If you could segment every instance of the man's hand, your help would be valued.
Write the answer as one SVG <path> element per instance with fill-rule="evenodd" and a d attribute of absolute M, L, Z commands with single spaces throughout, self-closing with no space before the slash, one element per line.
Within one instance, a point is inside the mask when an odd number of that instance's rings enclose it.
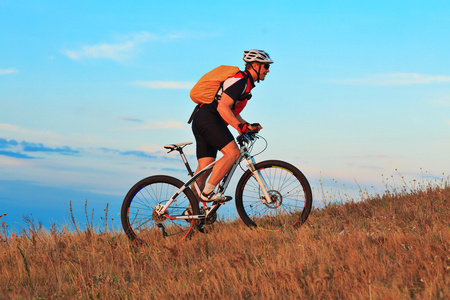
<path fill-rule="evenodd" d="M 250 124 L 250 126 L 252 129 L 253 130 L 260 131 L 263 127 L 258 123 L 254 123 Z"/>
<path fill-rule="evenodd" d="M 252 131 L 258 131 L 262 129 L 262 126 L 258 123 L 248 124 L 250 123 L 245 122 L 240 124 L 239 123 L 238 129 L 240 130 L 238 130 L 240 134 L 245 134 Z"/>
<path fill-rule="evenodd" d="M 249 132 L 250 130 L 251 132 L 250 125 L 250 124 L 246 122 L 242 123 L 241 122 L 238 126 L 238 130 L 240 134 L 245 134 Z"/>

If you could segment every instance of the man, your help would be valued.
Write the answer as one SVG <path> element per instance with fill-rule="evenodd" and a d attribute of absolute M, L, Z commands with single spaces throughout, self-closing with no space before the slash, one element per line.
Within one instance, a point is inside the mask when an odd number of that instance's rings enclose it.
<path fill-rule="evenodd" d="M 197 180 L 197 182 L 202 192 L 200 196 L 201 200 L 205 202 L 217 202 L 221 203 L 232 199 L 219 193 L 214 193 L 215 188 L 222 178 L 226 175 L 238 158 L 240 153 L 233 136 L 227 126 L 230 125 L 237 130 L 240 134 L 262 129 L 258 123 L 250 124 L 243 119 L 240 114 L 251 97 L 250 91 L 253 89 L 255 81 L 264 80 L 269 70 L 270 66 L 273 62 L 268 53 L 261 50 L 245 50 L 243 60 L 246 62 L 245 71 L 237 73 L 223 82 L 223 86 L 217 93 L 214 101 L 210 104 L 202 104 L 194 117 L 192 124 L 192 128 L 197 144 L 196 153 L 197 151 L 198 166 L 196 172 L 198 172 L 213 162 L 216 158 L 218 149 L 223 155 L 213 167 L 208 183 L 205 183 L 208 173 Z"/>

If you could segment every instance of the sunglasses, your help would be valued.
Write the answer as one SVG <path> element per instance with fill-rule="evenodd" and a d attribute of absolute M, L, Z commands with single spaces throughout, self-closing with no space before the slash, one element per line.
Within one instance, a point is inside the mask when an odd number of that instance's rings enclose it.
<path fill-rule="evenodd" d="M 264 68 L 267 70 L 269 70 L 270 66 L 269 64 L 264 64 Z"/>

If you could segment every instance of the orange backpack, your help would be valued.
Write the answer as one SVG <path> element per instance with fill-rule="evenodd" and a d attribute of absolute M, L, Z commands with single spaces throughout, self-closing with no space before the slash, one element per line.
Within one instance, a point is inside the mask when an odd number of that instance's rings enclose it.
<path fill-rule="evenodd" d="M 200 104 L 208 104 L 213 102 L 216 94 L 225 80 L 239 72 L 239 67 L 223 65 L 218 67 L 203 75 L 190 91 L 190 97 L 195 103 Z"/>

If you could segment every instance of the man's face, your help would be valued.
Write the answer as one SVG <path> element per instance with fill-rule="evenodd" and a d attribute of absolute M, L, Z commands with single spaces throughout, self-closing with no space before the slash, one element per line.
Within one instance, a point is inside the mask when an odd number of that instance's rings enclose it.
<path fill-rule="evenodd" d="M 262 81 L 264 80 L 266 75 L 269 73 L 269 69 L 270 65 L 268 64 L 263 64 L 261 62 L 257 68 L 261 67 L 260 68 L 260 80 Z"/>

